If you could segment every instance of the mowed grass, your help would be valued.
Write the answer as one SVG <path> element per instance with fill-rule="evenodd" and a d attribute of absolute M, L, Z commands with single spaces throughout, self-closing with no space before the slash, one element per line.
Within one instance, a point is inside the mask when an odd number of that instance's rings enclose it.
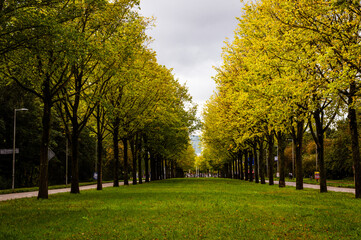
<path fill-rule="evenodd" d="M 106 188 L 102 191 L 90 190 L 77 195 L 67 193 L 63 194 L 51 195 L 49 200 L 23 199 L 0 202 L 0 239 L 279 239 L 361 239 L 361 201 L 354 198 L 353 194 L 331 192 L 322 194 L 315 190 L 307 190 L 297 191 L 291 187 L 280 189 L 276 186 L 263 185 L 236 180 L 224 179 L 175 179 L 134 186 L 122 186 L 118 188 Z"/>

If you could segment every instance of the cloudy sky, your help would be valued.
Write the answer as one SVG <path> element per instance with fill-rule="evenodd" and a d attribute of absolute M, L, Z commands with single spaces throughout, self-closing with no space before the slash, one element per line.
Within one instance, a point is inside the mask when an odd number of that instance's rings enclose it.
<path fill-rule="evenodd" d="M 182 83 L 186 83 L 193 98 L 193 101 L 199 105 L 199 117 L 203 105 L 212 94 L 215 89 L 215 84 L 211 77 L 216 74 L 211 66 L 218 66 L 222 63 L 221 58 L 222 47 L 226 38 L 233 39 L 233 33 L 237 26 L 237 22 L 236 18 L 241 16 L 243 4 L 240 0 L 141 0 L 141 15 L 148 17 L 154 16 L 156 19 L 156 27 L 149 30 L 147 34 L 153 37 L 154 41 L 151 46 L 157 53 L 158 62 L 168 68 L 172 68 L 176 78 Z"/>

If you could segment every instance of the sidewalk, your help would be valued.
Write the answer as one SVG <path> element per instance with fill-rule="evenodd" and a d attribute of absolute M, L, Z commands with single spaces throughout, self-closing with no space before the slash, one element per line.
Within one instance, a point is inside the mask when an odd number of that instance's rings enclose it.
<path fill-rule="evenodd" d="M 16 193 L 6 194 L 0 195 L 0 202 L 14 199 L 25 198 L 37 197 L 38 195 L 38 191 L 33 191 L 35 192 L 28 192 Z M 70 186 L 69 188 L 57 189 L 48 190 L 48 193 L 49 195 L 54 194 L 68 192 L 70 192 Z M 80 191 L 92 189 L 96 189 L 97 185 L 95 183 L 94 185 L 90 185 L 84 186 L 79 187 Z M 102 186 L 104 187 L 102 188 L 114 186 L 113 185 L 113 183 L 105 183 Z M 123 182 L 119 182 L 119 185 L 123 185 L 124 184 Z"/>
<path fill-rule="evenodd" d="M 351 193 L 355 194 L 355 189 L 353 188 L 345 188 L 337 187 L 327 186 L 327 190 L 330 191 L 338 192 Z M 319 191 L 320 187 L 319 185 L 311 184 L 305 184 L 304 182 L 303 186 L 304 188 L 317 189 L 318 189 Z M 286 186 L 291 186 L 296 187 L 296 182 L 286 182 Z M 277 185 L 280 183 L 278 181 L 274 181 L 274 184 Z M 268 180 L 265 181 L 268 183 Z"/>

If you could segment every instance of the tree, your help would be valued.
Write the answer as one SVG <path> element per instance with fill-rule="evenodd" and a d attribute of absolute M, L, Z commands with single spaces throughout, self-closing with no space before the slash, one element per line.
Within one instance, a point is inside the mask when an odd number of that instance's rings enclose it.
<path fill-rule="evenodd" d="M 106 54 L 102 45 L 110 46 L 107 42 L 118 36 L 117 33 L 121 31 L 124 27 L 123 21 L 128 20 L 133 18 L 131 10 L 136 2 L 131 1 L 116 1 L 113 3 L 100 2 L 80 3 L 82 11 L 82 15 L 75 21 L 72 24 L 79 36 L 77 47 L 81 50 L 81 54 L 77 56 L 77 60 L 71 65 L 71 70 L 72 78 L 66 89 L 63 90 L 61 95 L 62 103 L 58 108 L 61 112 L 63 107 L 67 118 L 63 117 L 65 126 L 68 126 L 67 119 L 71 122 L 71 129 L 67 131 L 69 140 L 71 144 L 72 160 L 72 176 L 71 193 L 79 193 L 78 160 L 78 139 L 81 132 L 86 125 L 98 103 L 92 99 L 99 96 L 99 92 L 103 92 L 104 85 L 101 81 L 102 79 L 97 77 L 94 73 L 98 68 L 102 59 L 101 54 Z"/>
<path fill-rule="evenodd" d="M 18 5 L 21 10 L 17 13 L 11 4 L 7 6 L 12 13 L 20 14 L 25 13 L 17 19 L 14 15 L 9 15 L 8 21 L 20 20 L 15 25 L 15 29 L 7 29 L 5 35 L 10 36 L 10 40 L 4 38 L 4 41 L 8 41 L 4 48 L 1 56 L 2 62 L 0 70 L 4 77 L 15 82 L 24 89 L 41 99 L 43 105 L 42 128 L 43 126 L 40 160 L 40 174 L 39 193 L 38 198 L 48 198 L 48 151 L 50 138 L 51 118 L 51 110 L 54 104 L 60 100 L 57 96 L 60 91 L 64 88 L 70 79 L 71 75 L 69 72 L 69 61 L 67 61 L 76 50 L 73 46 L 77 34 L 65 24 L 70 21 L 78 14 L 77 10 L 73 4 L 66 4 L 56 1 L 47 1 L 48 4 L 40 4 L 37 9 L 34 0 L 23 6 Z M 25 21 L 31 17 L 30 25 L 24 24 L 24 31 L 17 31 L 18 27 Z M 9 24 L 4 19 L 2 23 Z M 20 34 L 12 34 L 13 31 Z M 7 17 L 6 14 L 1 17 Z M 35 23 L 36 27 L 32 27 Z"/>

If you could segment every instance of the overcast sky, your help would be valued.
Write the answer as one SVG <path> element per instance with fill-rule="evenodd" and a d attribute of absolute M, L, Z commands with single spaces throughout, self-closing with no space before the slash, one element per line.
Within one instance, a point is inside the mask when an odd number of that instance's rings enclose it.
<path fill-rule="evenodd" d="M 221 58 L 222 47 L 226 38 L 233 39 L 233 33 L 237 26 L 237 22 L 236 18 L 241 16 L 243 4 L 240 0 L 141 0 L 141 15 L 148 17 L 154 16 L 156 19 L 156 27 L 149 30 L 147 34 L 153 37 L 154 41 L 151 46 L 157 53 L 158 62 L 168 68 L 172 68 L 176 78 L 182 83 L 186 83 L 193 98 L 193 101 L 199 105 L 198 115 L 199 117 L 202 110 L 202 106 L 212 94 L 215 89 L 215 84 L 211 77 L 216 74 L 211 66 L 218 66 L 222 63 Z"/>

